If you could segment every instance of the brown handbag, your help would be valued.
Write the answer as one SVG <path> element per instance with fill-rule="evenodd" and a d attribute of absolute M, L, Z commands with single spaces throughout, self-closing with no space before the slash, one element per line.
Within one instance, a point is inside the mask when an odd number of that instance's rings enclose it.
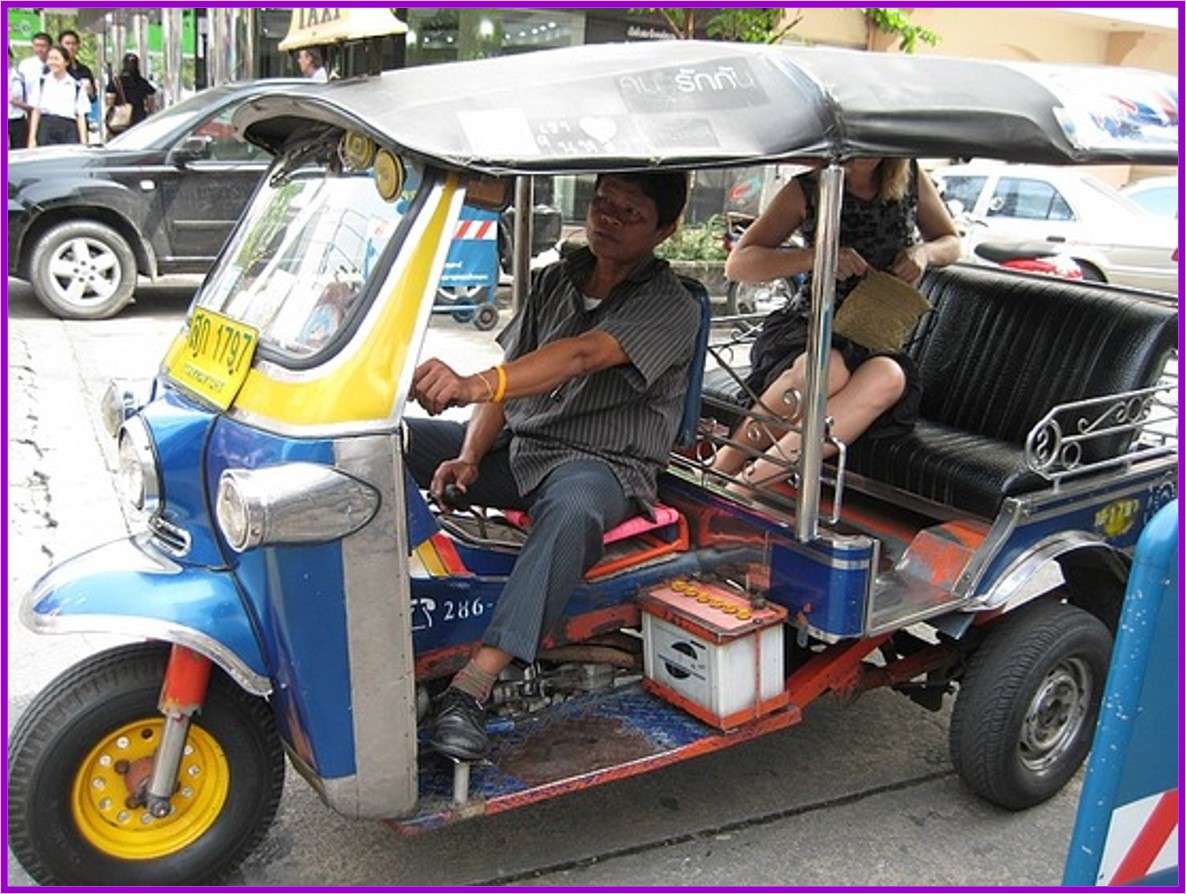
<path fill-rule="evenodd" d="M 892 353 L 899 352 L 920 319 L 930 308 L 929 302 L 918 290 L 894 276 L 880 271 L 870 270 L 863 279 L 843 301 L 834 318 L 832 332 L 875 352 Z"/>
<path fill-rule="evenodd" d="M 109 131 L 118 134 L 129 128 L 132 124 L 133 106 L 127 100 L 121 82 L 121 78 L 117 76 L 113 81 L 119 102 L 108 109 L 106 116 L 106 124 Z"/>

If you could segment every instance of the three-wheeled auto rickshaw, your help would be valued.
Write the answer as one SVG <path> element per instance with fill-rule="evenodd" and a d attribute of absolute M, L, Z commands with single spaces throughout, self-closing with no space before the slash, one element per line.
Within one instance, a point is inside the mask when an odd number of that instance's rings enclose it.
<path fill-rule="evenodd" d="M 145 394 L 114 386 L 102 407 L 117 438 L 124 493 L 147 517 L 144 531 L 56 565 L 24 597 L 21 620 L 39 634 L 114 631 L 146 640 L 88 658 L 51 683 L 21 716 L 8 749 L 9 842 L 35 880 L 136 885 L 220 879 L 261 841 L 276 811 L 287 759 L 335 811 L 416 831 L 499 812 L 719 750 L 798 723 L 814 700 L 891 686 L 932 710 L 952 691 L 951 758 L 968 786 L 997 805 L 1020 810 L 1052 796 L 1073 774 L 1088 750 L 1132 548 L 1146 520 L 1177 491 L 1176 394 L 1161 378 L 1176 346 L 1176 308 L 1147 293 L 959 266 L 928 272 L 920 286 L 933 307 L 911 347 L 926 389 L 916 429 L 896 439 L 844 445 L 832 435 L 823 383 L 830 339 L 844 160 L 861 156 L 988 156 L 1024 162 L 1176 162 L 1177 96 L 1172 79 L 1153 73 L 676 41 L 665 45 L 592 46 L 408 70 L 260 96 L 236 113 L 236 130 L 276 158 Z M 654 514 L 617 527 L 534 663 L 506 670 L 492 695 L 488 762 L 449 762 L 420 739 L 434 698 L 477 643 L 525 536 L 523 519 L 494 507 L 433 506 L 407 475 L 401 422 L 440 277 L 463 204 L 497 210 L 509 201 L 515 176 L 741 165 L 791 160 L 821 167 L 806 390 L 784 396 L 804 446 L 765 489 L 737 494 L 711 464 L 722 443 L 757 452 L 730 433 L 741 406 L 772 425 L 786 422 L 741 387 L 751 328 L 744 319 L 713 330 L 703 288 L 685 283 L 704 309 L 683 419 Z M 1063 584 L 1037 598 L 1028 583 L 1055 562 Z M 1120 130 L 1104 128 L 1096 108 L 1135 110 Z M 366 227 L 337 227 L 345 214 L 367 217 Z"/>

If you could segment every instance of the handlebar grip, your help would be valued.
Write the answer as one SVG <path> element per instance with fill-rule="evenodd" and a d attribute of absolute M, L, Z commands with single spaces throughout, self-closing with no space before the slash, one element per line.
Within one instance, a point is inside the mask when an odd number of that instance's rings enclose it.
<path fill-rule="evenodd" d="M 471 502 L 468 494 L 455 484 L 452 483 L 445 485 L 441 499 L 442 504 L 447 508 L 461 510 L 466 510 L 470 508 Z"/>

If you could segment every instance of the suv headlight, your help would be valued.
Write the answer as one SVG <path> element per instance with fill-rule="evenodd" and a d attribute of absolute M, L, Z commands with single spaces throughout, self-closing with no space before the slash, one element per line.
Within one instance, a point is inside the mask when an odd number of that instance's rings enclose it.
<path fill-rule="evenodd" d="M 135 509 L 151 514 L 158 508 L 160 491 L 159 477 L 154 445 L 148 427 L 141 417 L 134 416 L 125 421 L 119 432 L 118 451 L 118 485 L 121 493 Z"/>

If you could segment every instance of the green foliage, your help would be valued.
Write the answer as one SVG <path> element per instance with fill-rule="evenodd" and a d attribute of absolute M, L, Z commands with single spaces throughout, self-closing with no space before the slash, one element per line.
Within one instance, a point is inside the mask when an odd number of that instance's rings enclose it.
<path fill-rule="evenodd" d="M 900 9 L 884 8 L 864 8 L 862 11 L 868 21 L 882 31 L 899 36 L 902 51 L 909 54 L 914 52 L 919 40 L 931 46 L 937 45 L 941 39 L 936 32 L 911 22 L 910 14 Z"/>
<path fill-rule="evenodd" d="M 697 261 L 725 261 L 727 254 L 724 245 L 725 224 L 722 216 L 715 215 L 703 223 L 695 225 L 686 225 L 679 228 L 674 235 L 656 249 L 655 255 L 668 260 Z"/>
<path fill-rule="evenodd" d="M 775 43 L 801 21 L 801 15 L 794 17 L 788 24 L 780 26 L 786 11 L 782 8 L 726 8 L 722 9 L 702 8 L 662 8 L 640 8 L 628 10 L 631 15 L 661 16 L 672 34 L 681 39 L 694 39 L 696 31 L 698 15 L 705 34 L 714 39 L 737 42 L 762 43 Z"/>

